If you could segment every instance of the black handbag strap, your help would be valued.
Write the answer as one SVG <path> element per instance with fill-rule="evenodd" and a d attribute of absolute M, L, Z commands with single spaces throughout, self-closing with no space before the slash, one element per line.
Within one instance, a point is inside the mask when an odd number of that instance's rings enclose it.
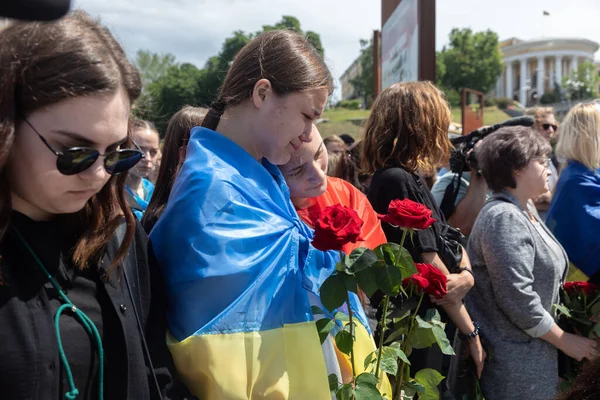
<path fill-rule="evenodd" d="M 147 367 L 152 378 L 152 385 L 156 391 L 157 399 L 163 399 L 159 384 L 157 379 L 147 343 L 138 310 L 141 309 L 141 304 L 139 304 L 139 296 L 135 297 L 134 298 L 128 275 L 128 269 L 132 271 L 137 266 L 136 259 L 135 247 L 133 244 L 129 250 L 128 255 L 125 259 L 123 265 L 123 276 L 129 295 L 141 340 L 142 342 L 143 352 Z M 117 227 L 116 234 L 118 239 L 119 247 L 124 238 L 126 230 L 126 224 L 122 223 Z"/>

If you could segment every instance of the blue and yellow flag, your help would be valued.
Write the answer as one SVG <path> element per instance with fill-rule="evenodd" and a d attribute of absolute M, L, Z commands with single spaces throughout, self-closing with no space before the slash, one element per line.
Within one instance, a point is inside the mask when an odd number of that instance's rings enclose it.
<path fill-rule="evenodd" d="M 170 332 L 169 346 L 179 373 L 192 392 L 203 399 L 241 399 L 258 398 L 319 400 L 331 398 L 323 353 L 311 310 L 310 293 L 317 294 L 321 284 L 332 272 L 340 256 L 335 252 L 320 252 L 310 245 L 313 233 L 298 217 L 290 200 L 288 188 L 278 168 L 266 161 L 261 163 L 232 141 L 214 131 L 204 128 L 193 128 L 187 150 L 187 157 L 174 185 L 166 210 L 158 221 L 150 236 L 155 254 L 164 274 L 169 298 L 168 320 Z M 357 297 L 353 295 L 352 304 L 362 325 L 357 331 L 357 347 L 374 350 L 367 322 Z M 358 343 L 360 336 L 365 337 L 364 346 Z"/>

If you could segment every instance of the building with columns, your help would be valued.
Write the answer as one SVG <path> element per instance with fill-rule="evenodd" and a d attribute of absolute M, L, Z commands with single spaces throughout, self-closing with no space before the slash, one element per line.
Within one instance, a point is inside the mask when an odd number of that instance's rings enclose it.
<path fill-rule="evenodd" d="M 525 41 L 516 38 L 512 38 L 499 43 L 503 56 L 504 70 L 493 93 L 498 97 L 507 97 L 518 101 L 525 106 L 537 103 L 538 99 L 546 92 L 555 90 L 556 85 L 562 84 L 562 77 L 570 74 L 578 68 L 579 63 L 587 61 L 594 62 L 594 55 L 600 47 L 598 43 L 586 39 L 568 38 L 548 38 Z"/>

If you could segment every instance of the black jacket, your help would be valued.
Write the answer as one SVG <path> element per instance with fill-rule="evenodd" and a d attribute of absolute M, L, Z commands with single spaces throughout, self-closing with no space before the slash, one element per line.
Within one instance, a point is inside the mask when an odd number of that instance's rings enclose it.
<path fill-rule="evenodd" d="M 149 267 L 147 259 L 147 237 L 140 225 L 136 224 L 135 236 L 124 265 L 124 272 L 108 273 L 108 269 L 116 254 L 124 228 L 123 224 L 110 242 L 98 267 L 91 270 L 90 275 L 96 273 L 99 288 L 104 287 L 110 300 L 101 301 L 103 330 L 103 341 L 113 349 L 112 361 L 105 372 L 105 399 L 115 400 L 175 399 L 191 398 L 181 383 L 173 382 L 170 371 L 174 371 L 171 357 L 166 345 L 165 296 L 160 271 Z M 8 399 L 22 399 L 59 400 L 59 392 L 64 389 L 64 378 L 59 356 L 53 313 L 48 306 L 49 300 L 48 281 L 42 276 L 37 276 L 38 272 L 28 258 L 20 253 L 15 254 L 21 254 L 17 263 L 14 257 L 3 257 L 0 266 L 3 282 L 0 286 L 0 397 Z M 3 252 L 14 253 L 11 249 L 19 244 L 9 230 L 0 244 Z M 144 348 L 140 328 L 145 332 L 148 352 Z M 154 372 L 150 371 L 147 353 L 151 355 Z"/>

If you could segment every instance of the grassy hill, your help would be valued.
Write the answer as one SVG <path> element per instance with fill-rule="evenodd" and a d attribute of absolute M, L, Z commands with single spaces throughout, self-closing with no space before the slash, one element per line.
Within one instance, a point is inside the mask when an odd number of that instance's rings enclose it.
<path fill-rule="evenodd" d="M 323 113 L 323 117 L 329 121 L 319 124 L 319 130 L 324 137 L 336 134 L 348 133 L 352 135 L 356 138 L 362 137 L 362 126 L 370 114 L 370 110 L 351 110 L 339 108 L 327 110 Z M 492 125 L 504 121 L 510 117 L 495 106 L 493 107 L 486 107 L 484 111 L 484 125 Z M 461 123 L 461 113 L 460 108 L 452 108 L 452 120 L 457 123 Z"/>

